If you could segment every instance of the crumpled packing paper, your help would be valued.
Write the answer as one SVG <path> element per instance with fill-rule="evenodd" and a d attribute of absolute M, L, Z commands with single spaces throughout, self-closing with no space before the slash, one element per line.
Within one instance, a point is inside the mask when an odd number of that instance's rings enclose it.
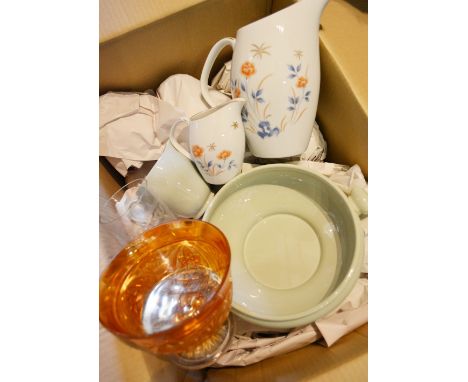
<path fill-rule="evenodd" d="M 131 166 L 140 168 L 144 161 L 159 159 L 169 135 L 170 128 L 177 118 L 185 115 L 183 111 L 178 110 L 168 103 L 149 94 L 139 93 L 122 93 L 110 92 L 101 96 L 99 100 L 100 117 L 99 126 L 99 155 L 107 158 L 110 162 L 123 176 L 127 176 L 127 171 Z M 181 141 L 188 142 L 188 134 L 182 131 L 183 125 L 178 131 Z"/>
<path fill-rule="evenodd" d="M 361 271 L 361 277 L 349 295 L 335 311 L 311 324 L 290 330 L 274 330 L 249 323 L 235 316 L 235 335 L 229 347 L 221 356 L 213 367 L 244 366 L 258 362 L 265 359 L 292 351 L 318 341 L 322 345 L 331 346 L 342 337 L 351 332 L 368 321 L 368 282 L 367 229 L 368 217 L 361 219 L 363 230 L 365 249 L 364 262 Z M 348 196 L 353 186 L 359 186 L 367 189 L 367 184 L 359 166 L 355 165 L 350 167 L 343 165 L 326 162 L 300 161 L 292 161 L 291 164 L 316 171 L 327 177 L 342 189 Z M 112 243 L 100 243 L 100 254 L 102 265 L 108 264 L 116 253 Z M 115 222 L 121 225 L 119 228 L 124 236 L 131 234 L 132 229 L 130 220 Z M 242 172 L 246 172 L 259 165 L 244 163 L 242 167 Z M 103 234 L 100 239 L 107 241 L 108 235 Z M 116 226 L 107 228 L 116 229 Z M 101 225 L 101 230 L 106 228 Z"/>
<path fill-rule="evenodd" d="M 223 66 L 217 74 L 213 78 L 211 82 L 211 86 L 215 89 L 227 95 L 231 96 L 231 79 L 230 81 L 231 73 L 231 67 L 232 61 L 227 61 Z"/>
<path fill-rule="evenodd" d="M 319 126 L 315 121 L 313 126 L 310 140 L 308 145 L 305 151 L 301 154 L 300 158 L 301 160 L 322 162 L 325 160 L 327 152 L 327 144 L 319 128 Z"/>
<path fill-rule="evenodd" d="M 159 85 L 155 96 L 148 91 L 144 93 L 110 92 L 103 95 L 99 98 L 99 156 L 105 156 L 109 162 L 122 176 L 126 177 L 130 168 L 140 169 L 145 161 L 153 161 L 159 159 L 169 135 L 170 128 L 177 118 L 182 116 L 187 117 L 209 109 L 209 105 L 203 99 L 200 88 L 200 80 L 185 74 L 177 74 L 169 77 Z M 322 161 L 326 159 L 327 146 L 318 125 L 314 123 L 310 140 L 307 148 L 299 159 L 306 160 Z M 230 88 L 221 92 L 212 87 L 209 91 L 215 103 L 220 104 L 230 99 Z M 188 147 L 188 130 L 182 122 L 176 130 L 176 135 L 183 146 Z M 246 158 L 251 154 L 247 150 Z"/>
<path fill-rule="evenodd" d="M 172 105 L 178 109 L 183 111 L 188 118 L 198 113 L 209 109 L 210 107 L 204 99 L 201 93 L 201 86 L 199 80 L 187 74 L 176 74 L 169 77 L 160 84 L 156 93 L 159 98 Z M 209 94 L 216 105 L 221 104 L 231 99 L 231 97 L 220 92 L 214 89 L 209 89 Z"/>

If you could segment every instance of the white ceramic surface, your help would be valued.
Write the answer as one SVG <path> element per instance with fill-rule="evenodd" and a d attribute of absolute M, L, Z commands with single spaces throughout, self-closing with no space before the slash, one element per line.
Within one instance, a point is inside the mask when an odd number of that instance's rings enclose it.
<path fill-rule="evenodd" d="M 207 58 L 200 78 L 202 95 L 210 105 L 215 105 L 209 94 L 208 78 L 215 59 L 223 48 L 229 45 L 233 48 L 231 71 L 231 92 L 233 97 L 245 97 L 247 102 L 242 115 L 249 148 L 253 155 L 264 158 L 281 158 L 299 155 L 306 150 L 312 131 L 316 113 L 320 86 L 319 29 L 320 16 L 328 0 L 302 0 L 278 12 L 243 27 L 237 31 L 236 38 L 226 38 L 219 41 L 214 45 Z"/>
<path fill-rule="evenodd" d="M 204 220 L 211 222 L 224 232 L 229 241 L 232 255 L 231 271 L 233 282 L 233 296 L 232 311 L 244 319 L 259 325 L 276 328 L 289 328 L 312 322 L 329 313 L 340 304 L 351 290 L 358 278 L 363 257 L 363 235 L 357 216 L 351 208 L 344 193 L 320 174 L 290 165 L 268 165 L 257 168 L 234 179 L 223 187 L 213 199 L 204 216 Z"/>
<path fill-rule="evenodd" d="M 241 110 L 246 101 L 240 98 L 231 100 L 205 111 L 196 114 L 190 118 L 179 118 L 171 128 L 170 141 L 177 150 L 195 163 L 200 173 L 208 183 L 216 185 L 224 184 L 240 173 L 245 153 L 245 135 L 241 115 Z M 189 124 L 189 134 L 190 154 L 178 143 L 174 134 L 176 127 L 181 121 Z"/>
<path fill-rule="evenodd" d="M 213 197 L 213 194 L 190 160 L 176 150 L 172 145 L 168 140 L 161 156 L 146 177 L 147 189 L 156 199 L 163 202 L 173 213 L 179 217 L 192 218 L 199 218 L 204 212 L 208 204 Z"/>

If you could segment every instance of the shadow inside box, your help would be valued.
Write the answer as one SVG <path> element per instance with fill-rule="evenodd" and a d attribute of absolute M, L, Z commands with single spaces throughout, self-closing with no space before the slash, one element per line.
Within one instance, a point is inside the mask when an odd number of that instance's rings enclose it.
<path fill-rule="evenodd" d="M 184 370 L 169 362 L 157 356 L 146 352 L 142 352 L 144 361 L 151 379 L 143 382 L 204 382 L 206 379 L 207 369 L 199 370 Z"/>
<path fill-rule="evenodd" d="M 300 160 L 300 155 L 296 155 L 298 156 L 294 156 L 282 158 L 262 158 L 251 156 L 246 157 L 244 161 L 247 163 L 261 165 L 274 164 L 287 163 L 292 161 L 296 161 Z"/>
<path fill-rule="evenodd" d="M 368 13 L 368 0 L 345 0 L 354 7 L 360 10 L 361 12 Z"/>
<path fill-rule="evenodd" d="M 244 160 L 244 163 L 246 163 L 254 165 L 261 165 L 276 164 L 287 163 L 293 161 L 298 161 L 300 160 L 300 156 L 294 156 L 282 158 L 261 158 L 252 156 L 247 154 Z M 216 194 L 224 185 L 225 184 L 221 185 L 209 185 L 211 191 Z"/>
<path fill-rule="evenodd" d="M 100 168 L 100 177 L 105 171 L 106 175 L 112 177 L 113 180 L 121 187 L 125 185 L 125 180 L 123 176 L 118 172 L 104 156 L 99 156 Z"/>

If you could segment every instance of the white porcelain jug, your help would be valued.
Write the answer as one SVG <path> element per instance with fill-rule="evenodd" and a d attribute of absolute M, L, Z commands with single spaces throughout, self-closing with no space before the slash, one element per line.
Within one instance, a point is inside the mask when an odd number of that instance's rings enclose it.
<path fill-rule="evenodd" d="M 208 78 L 214 62 L 220 51 L 229 44 L 233 49 L 231 72 L 231 89 L 233 98 L 244 97 L 247 101 L 242 113 L 248 147 L 254 156 L 265 158 L 282 158 L 299 155 L 306 150 L 313 128 L 318 101 L 320 81 L 319 38 L 319 24 L 321 13 L 328 0 L 302 0 L 269 16 L 243 27 L 237 31 L 236 38 L 224 38 L 214 45 L 207 58 L 201 76 L 201 91 L 204 98 L 211 106 L 215 105 L 208 92 Z"/>

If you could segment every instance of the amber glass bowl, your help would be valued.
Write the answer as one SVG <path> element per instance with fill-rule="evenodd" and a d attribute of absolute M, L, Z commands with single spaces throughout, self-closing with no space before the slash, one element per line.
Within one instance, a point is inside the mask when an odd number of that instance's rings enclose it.
<path fill-rule="evenodd" d="M 111 332 L 127 342 L 157 354 L 176 354 L 189 352 L 216 336 L 228 318 L 232 299 L 232 285 L 230 275 L 230 249 L 227 239 L 219 229 L 207 222 L 186 219 L 174 221 L 157 226 L 143 233 L 121 250 L 100 276 L 100 287 L 99 316 L 101 324 Z M 153 312 L 151 307 L 158 307 Z"/>

